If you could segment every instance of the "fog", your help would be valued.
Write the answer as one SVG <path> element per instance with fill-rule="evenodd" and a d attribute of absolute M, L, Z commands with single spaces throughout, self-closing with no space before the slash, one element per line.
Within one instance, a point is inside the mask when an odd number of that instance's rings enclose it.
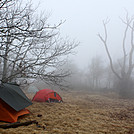
<path fill-rule="evenodd" d="M 88 66 L 88 65 L 93 57 L 97 55 L 98 56 L 102 56 L 105 62 L 109 61 L 108 60 L 104 49 L 102 43 L 98 37 L 97 35 L 98 33 L 103 34 L 104 32 L 102 21 L 109 17 L 110 21 L 107 27 L 108 27 L 108 35 L 109 47 L 114 58 L 119 57 L 119 52 L 122 41 L 123 32 L 124 28 L 124 24 L 122 23 L 120 18 L 124 19 L 126 15 L 126 10 L 131 17 L 134 13 L 134 9 L 133 6 L 134 2 L 131 0 L 117 0 L 119 1 L 111 0 L 96 0 L 92 1 L 86 0 L 82 1 L 70 0 L 55 0 L 57 1 L 49 0 L 33 0 L 35 6 L 39 3 L 38 13 L 39 12 L 44 10 L 46 14 L 50 14 L 49 20 L 51 25 L 52 24 L 56 24 L 60 22 L 62 20 L 66 22 L 60 27 L 61 36 L 65 37 L 68 36 L 72 39 L 75 39 L 81 43 L 77 49 L 76 48 L 77 54 L 71 57 L 71 58 L 79 67 L 83 69 Z"/>
<path fill-rule="evenodd" d="M 34 80 L 43 80 L 46 84 L 54 86 L 62 87 L 66 86 L 66 81 L 68 85 L 76 89 L 88 89 L 86 90 L 95 89 L 115 89 L 122 93 L 123 97 L 127 92 L 132 93 L 134 88 L 134 62 L 133 58 L 134 52 L 134 22 L 132 1 L 120 1 L 116 2 L 103 0 L 99 1 L 96 0 L 91 2 L 89 1 L 63 1 L 59 0 L 55 1 L 49 0 L 37 0 L 29 1 L 23 0 L 25 1 L 16 1 L 13 5 L 9 3 L 9 6 L 2 8 L 1 20 L 5 19 L 10 21 L 2 21 L 1 25 L 2 41 L 9 40 L 6 34 L 7 28 L 11 30 L 15 38 L 9 37 L 13 44 L 10 44 L 9 41 L 7 46 L 3 48 L 3 44 L 1 44 L 1 72 L 0 76 L 3 82 L 9 82 L 16 81 L 21 78 L 25 80 L 29 78 L 30 82 Z M 12 25 L 9 23 L 13 21 L 16 29 L 12 29 L 12 27 L 3 27 L 3 25 Z M 14 23 L 17 21 L 22 24 Z M 8 16 L 4 14 L 5 12 L 9 15 Z M 74 50 L 76 53 L 72 55 Z M 28 43 L 30 45 L 24 45 Z M 24 36 L 24 31 L 26 32 Z M 18 45 L 20 41 L 19 48 Z M 5 31 L 2 29 L 5 28 Z"/>
<path fill-rule="evenodd" d="M 87 0 L 83 1 L 69 0 L 21 0 L 19 1 L 5 0 L 0 1 L 0 85 L 0 89 L 2 92 L 0 100 L 0 106 L 2 110 L 0 117 L 2 123 L 0 131 L 5 132 L 3 128 L 23 126 L 30 121 L 35 123 L 30 127 L 22 127 L 13 129 L 8 133 L 17 133 L 15 132 L 26 133 L 30 131 L 34 133 L 71 133 L 69 134 L 78 133 L 134 133 L 134 120 L 132 120 L 134 116 L 134 7 L 133 9 L 134 2 L 131 0 Z M 35 101 L 29 108 L 31 114 L 19 119 L 18 116 L 23 114 L 27 114 L 23 106 L 28 98 L 34 101 L 36 92 L 46 88 L 46 92 L 37 93 L 37 104 Z M 23 102 L 20 100 L 20 108 L 18 101 L 11 106 L 7 100 L 9 100 L 17 94 L 24 98 Z M 11 118 L 10 122 L 14 122 L 18 119 L 23 121 L 18 124 L 3 124 L 3 121 L 8 121 L 3 112 L 3 110 L 10 114 Z M 17 91 L 17 85 L 25 92 Z M 53 102 L 64 102 L 61 104 L 54 104 Z M 16 111 L 15 105 L 19 108 L 20 111 Z M 38 102 L 51 102 L 51 104 Z M 9 91 L 11 96 L 7 95 Z M 20 99 L 16 96 L 19 101 Z M 10 89 L 10 84 L 12 85 Z"/>

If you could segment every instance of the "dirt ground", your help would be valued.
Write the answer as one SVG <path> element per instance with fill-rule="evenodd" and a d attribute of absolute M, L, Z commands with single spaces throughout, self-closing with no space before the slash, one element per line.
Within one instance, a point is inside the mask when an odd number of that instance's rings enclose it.
<path fill-rule="evenodd" d="M 23 122 L 31 120 L 35 120 L 38 121 L 38 125 L 34 124 L 27 126 L 21 126 L 17 128 L 4 129 L 0 129 L 0 134 L 134 134 L 134 100 L 130 99 L 119 99 L 114 93 L 110 92 L 105 93 L 101 94 L 93 92 L 81 91 L 58 91 L 58 92 L 62 97 L 64 102 L 62 103 L 41 103 L 33 102 L 33 105 L 29 106 L 28 108 L 31 112 L 31 114 L 19 118 L 18 121 Z M 33 94 L 27 94 L 27 96 L 31 99 L 33 96 Z M 5 124 L 1 122 L 0 122 L 0 124 Z"/>

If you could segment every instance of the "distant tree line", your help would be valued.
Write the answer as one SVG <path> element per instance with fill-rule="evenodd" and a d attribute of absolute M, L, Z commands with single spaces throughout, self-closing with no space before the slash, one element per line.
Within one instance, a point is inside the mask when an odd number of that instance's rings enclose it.
<path fill-rule="evenodd" d="M 110 64 L 109 64 L 103 61 L 105 60 L 100 56 L 96 56 L 92 58 L 87 68 L 83 69 L 79 69 L 77 65 L 75 65 L 72 61 L 68 62 L 63 66 L 64 70 L 70 70 L 71 74 L 69 77 L 66 77 L 65 81 L 67 81 L 70 88 L 68 89 L 75 90 L 80 90 L 97 91 L 101 91 L 99 92 L 108 91 L 113 91 L 119 94 L 121 96 L 119 97 L 128 98 L 133 98 L 134 92 L 134 72 L 132 72 L 131 81 L 131 85 L 125 89 L 125 95 L 124 92 L 124 87 L 121 87 L 124 85 L 119 85 L 122 83 L 119 83 L 118 78 L 114 74 L 112 71 Z M 121 58 L 122 59 L 117 59 L 117 61 L 112 63 L 117 73 L 120 73 L 120 63 L 121 63 L 123 59 Z"/>

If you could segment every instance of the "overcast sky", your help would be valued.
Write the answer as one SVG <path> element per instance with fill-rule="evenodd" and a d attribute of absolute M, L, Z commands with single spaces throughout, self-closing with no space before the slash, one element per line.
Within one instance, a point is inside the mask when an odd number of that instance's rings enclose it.
<path fill-rule="evenodd" d="M 103 30 L 103 26 L 102 21 L 106 19 L 107 17 L 111 20 L 110 21 L 107 27 L 108 27 L 108 33 L 109 47 L 114 58 L 119 55 L 119 44 L 120 46 L 122 42 L 122 38 L 124 27 L 125 29 L 124 25 L 119 18 L 120 17 L 124 19 L 126 14 L 126 10 L 127 10 L 130 16 L 134 15 L 134 0 L 33 0 L 34 4 L 36 4 L 36 6 L 39 1 L 40 3 L 40 7 L 39 5 L 40 10 L 44 10 L 52 15 L 50 17 L 49 19 L 50 23 L 55 24 L 59 22 L 61 21 L 59 20 L 66 20 L 66 22 L 62 25 L 60 29 L 61 31 L 61 36 L 66 37 L 64 36 L 69 36 L 70 38 L 75 39 L 80 42 L 80 46 L 76 49 L 77 53 L 78 54 L 72 57 L 72 58 L 77 65 L 81 68 L 85 68 L 90 62 L 93 56 L 100 56 L 106 60 L 107 62 L 106 54 L 104 50 L 104 48 L 101 41 L 100 40 L 97 35 L 99 33 L 103 35 L 104 31 Z"/>

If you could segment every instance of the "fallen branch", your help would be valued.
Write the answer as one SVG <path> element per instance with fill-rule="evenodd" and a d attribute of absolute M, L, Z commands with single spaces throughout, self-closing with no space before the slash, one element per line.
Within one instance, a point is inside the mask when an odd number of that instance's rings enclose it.
<path fill-rule="evenodd" d="M 9 128 L 15 128 L 21 126 L 27 126 L 31 124 L 37 124 L 39 123 L 35 120 L 31 120 L 33 121 L 20 122 L 10 123 L 8 124 L 0 125 L 0 128 L 6 129 Z"/>

